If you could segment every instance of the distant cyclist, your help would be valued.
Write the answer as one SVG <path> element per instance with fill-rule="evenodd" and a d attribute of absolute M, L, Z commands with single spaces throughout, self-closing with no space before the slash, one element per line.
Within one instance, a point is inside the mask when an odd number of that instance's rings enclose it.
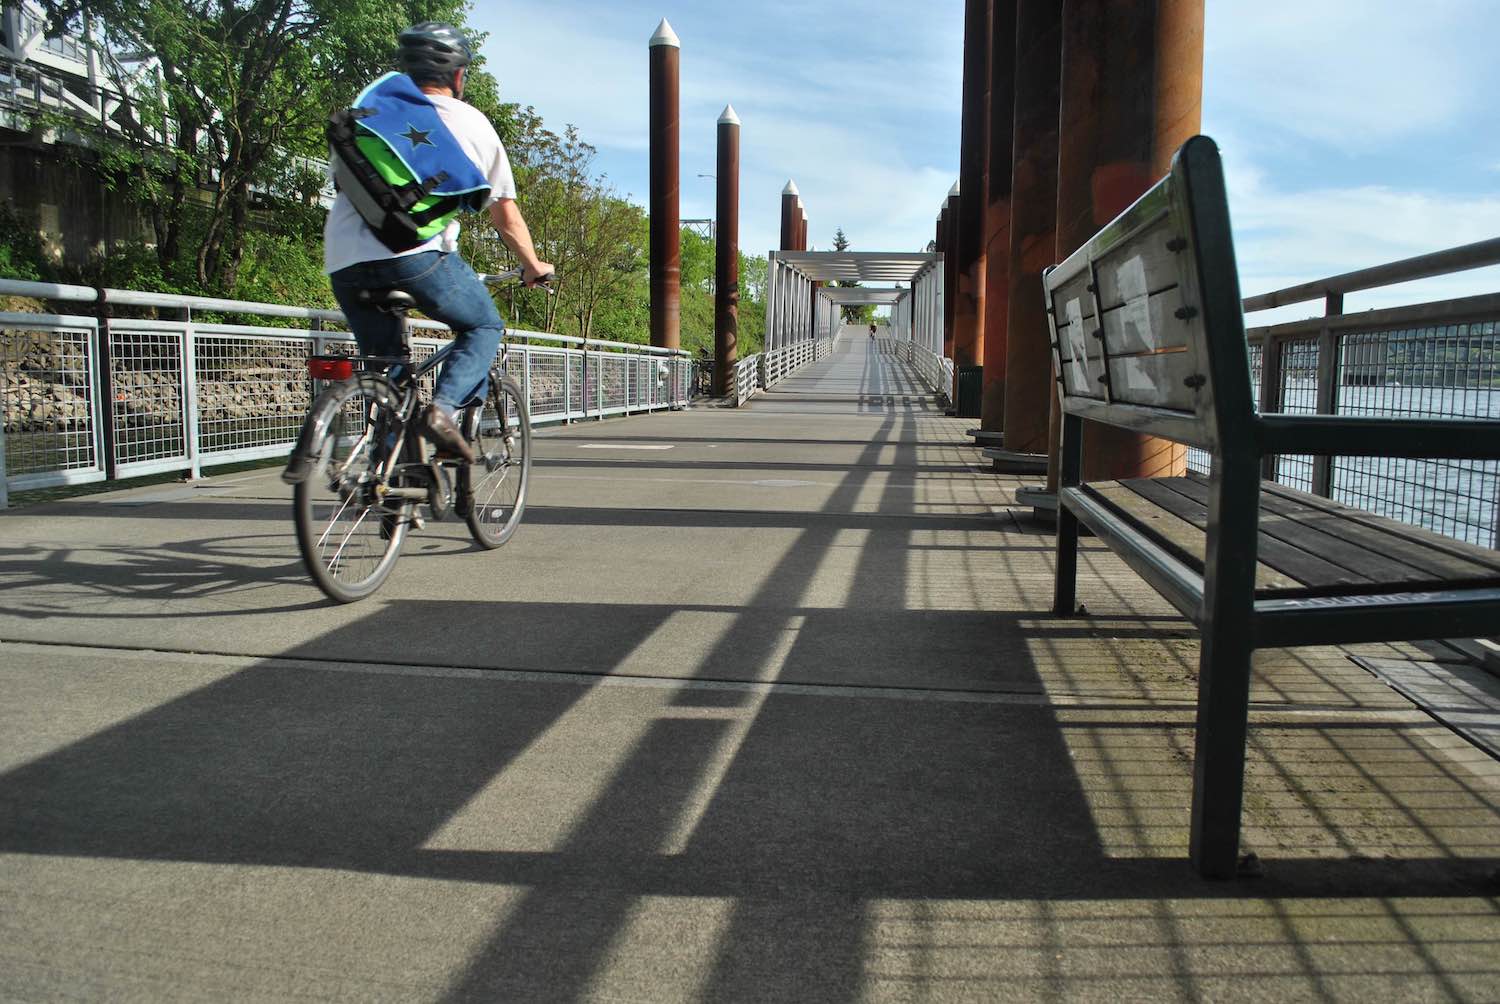
<path fill-rule="evenodd" d="M 362 290 L 397 287 L 412 295 L 423 313 L 450 326 L 455 335 L 453 350 L 437 381 L 432 404 L 423 412 L 418 429 L 439 448 L 472 463 L 474 455 L 455 421 L 455 412 L 484 388 L 504 331 L 504 323 L 486 287 L 457 252 L 459 225 L 455 218 L 431 238 L 402 250 L 393 250 L 384 236 L 375 232 L 342 186 L 326 219 L 324 263 L 335 296 L 364 355 L 395 356 L 400 348 L 399 320 L 360 300 Z M 440 124 L 413 125 L 399 136 L 413 148 L 457 142 L 449 156 L 466 156 L 488 185 L 488 213 L 503 242 L 519 257 L 527 286 L 552 273 L 554 266 L 538 258 L 526 223 L 515 202 L 516 189 L 508 157 L 493 126 L 479 110 L 461 100 L 472 53 L 468 40 L 454 25 L 423 21 L 399 33 L 399 65 L 411 83 L 390 75 L 406 91 L 407 109 L 425 98 L 435 109 Z M 469 191 L 483 198 L 484 184 L 475 184 Z M 431 116 L 431 109 L 421 108 L 415 114 Z M 376 92 L 378 81 L 362 97 Z"/>
<path fill-rule="evenodd" d="M 872 340 L 876 338 L 876 332 L 877 328 L 876 324 L 872 322 L 869 326 L 869 335 Z"/>

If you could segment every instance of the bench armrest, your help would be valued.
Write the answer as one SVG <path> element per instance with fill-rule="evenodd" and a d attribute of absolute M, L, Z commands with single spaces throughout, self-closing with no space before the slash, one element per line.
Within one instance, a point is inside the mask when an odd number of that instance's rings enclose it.
<path fill-rule="evenodd" d="M 1261 454 L 1288 454 L 1430 458 L 1500 459 L 1500 420 L 1418 419 L 1354 416 L 1278 414 L 1261 415 L 1259 420 Z"/>

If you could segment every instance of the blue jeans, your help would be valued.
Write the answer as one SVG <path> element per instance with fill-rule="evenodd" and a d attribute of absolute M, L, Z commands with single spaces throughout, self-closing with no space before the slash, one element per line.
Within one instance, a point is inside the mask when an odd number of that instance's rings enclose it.
<path fill-rule="evenodd" d="M 433 402 L 451 413 L 470 399 L 481 396 L 504 332 L 504 323 L 486 287 L 459 254 L 433 251 L 400 257 L 363 262 L 330 274 L 332 290 L 364 355 L 397 356 L 401 344 L 399 319 L 358 300 L 362 289 L 397 287 L 412 295 L 425 315 L 448 325 L 455 333 L 453 349 L 445 361 L 436 384 Z"/>

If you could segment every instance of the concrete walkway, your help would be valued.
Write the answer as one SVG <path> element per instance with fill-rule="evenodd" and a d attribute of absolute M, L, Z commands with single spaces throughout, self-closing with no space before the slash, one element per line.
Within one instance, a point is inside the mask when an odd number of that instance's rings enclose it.
<path fill-rule="evenodd" d="M 1050 536 L 1012 507 L 1017 480 L 998 478 L 900 363 L 857 336 L 743 410 L 709 409 L 552 430 L 539 439 L 532 502 L 519 535 L 499 553 L 477 552 L 454 522 L 416 533 L 393 577 L 372 601 L 334 608 L 305 580 L 291 537 L 287 494 L 272 471 L 90 497 L 0 515 L 0 999 L 700 1000 L 1495 999 L 1500 993 L 1500 777 L 1493 763 L 1335 649 L 1268 652 L 1257 662 L 1245 843 L 1269 864 L 1261 881 L 1204 884 L 1185 865 L 1197 638 L 1115 558 L 1090 543 L 1080 567 L 1087 619 L 1052 620 Z M 1403 646 L 1369 646 L 1382 659 L 1418 655 Z"/>

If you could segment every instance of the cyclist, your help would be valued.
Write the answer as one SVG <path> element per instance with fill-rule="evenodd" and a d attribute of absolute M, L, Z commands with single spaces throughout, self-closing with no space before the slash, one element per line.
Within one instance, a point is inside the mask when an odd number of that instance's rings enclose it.
<path fill-rule="evenodd" d="M 455 333 L 454 347 L 437 381 L 432 404 L 422 413 L 417 428 L 441 450 L 471 462 L 475 459 L 454 418 L 458 408 L 483 391 L 504 331 L 504 323 L 486 287 L 457 252 L 459 225 L 455 219 L 430 240 L 404 251 L 392 252 L 366 223 L 344 192 L 338 193 L 325 223 L 324 271 L 364 355 L 396 356 L 400 343 L 398 319 L 360 300 L 361 290 L 397 287 L 412 295 L 425 314 L 448 325 Z M 525 284 L 535 287 L 554 267 L 538 258 L 526 223 L 515 202 L 516 189 L 508 157 L 493 126 L 477 109 L 461 100 L 472 53 L 467 38 L 454 25 L 423 21 L 404 30 L 399 37 L 399 66 L 435 107 L 439 118 L 490 185 L 489 218 L 507 246 L 521 261 Z"/>
<path fill-rule="evenodd" d="M 869 326 L 869 336 L 872 340 L 876 338 L 877 325 L 872 321 Z"/>

